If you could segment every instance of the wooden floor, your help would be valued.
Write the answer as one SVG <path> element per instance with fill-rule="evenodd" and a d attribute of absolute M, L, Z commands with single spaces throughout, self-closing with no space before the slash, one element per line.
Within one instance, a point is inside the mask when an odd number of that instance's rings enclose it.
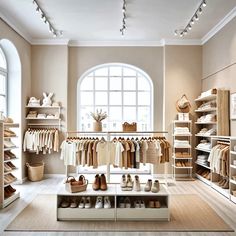
<path fill-rule="evenodd" d="M 0 210 L 0 235 L 41 235 L 45 235 L 49 236 L 53 235 L 62 236 L 72 236 L 76 235 L 81 236 L 88 235 L 105 236 L 124 236 L 126 235 L 131 236 L 138 235 L 152 236 L 156 235 L 161 236 L 167 236 L 171 235 L 182 236 L 192 236 L 198 235 L 205 236 L 231 236 L 236 235 L 236 233 L 221 233 L 223 232 L 215 233 L 190 233 L 192 232 L 184 233 L 172 233 L 174 232 L 166 233 L 155 233 L 151 232 L 143 233 L 136 232 L 132 233 L 123 232 L 111 233 L 105 233 L 101 232 L 97 233 L 87 233 L 83 232 L 77 233 L 70 232 L 65 233 L 61 232 L 42 232 L 38 233 L 28 232 L 29 233 L 24 232 L 20 233 L 21 232 L 4 232 L 4 230 L 11 221 L 34 199 L 37 194 L 56 194 L 58 189 L 61 185 L 63 181 L 63 177 L 51 177 L 40 182 L 30 183 L 32 182 L 27 182 L 22 185 L 18 185 L 17 187 L 21 192 L 21 198 L 13 203 L 8 207 L 4 209 Z M 234 204 L 218 193 L 197 179 L 196 181 L 176 182 L 170 183 L 168 188 L 169 194 L 197 194 L 205 200 L 225 221 L 227 223 L 236 231 L 236 204 Z M 191 213 L 191 206 L 189 206 L 189 210 Z"/>

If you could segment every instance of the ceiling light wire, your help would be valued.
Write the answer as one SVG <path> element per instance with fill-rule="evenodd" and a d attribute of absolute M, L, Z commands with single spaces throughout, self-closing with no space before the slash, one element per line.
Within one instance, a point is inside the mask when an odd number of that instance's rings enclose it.
<path fill-rule="evenodd" d="M 124 32 L 127 28 L 126 25 L 126 21 L 127 17 L 126 12 L 127 8 L 126 10 L 127 5 L 126 0 L 123 0 L 122 12 L 123 14 L 122 22 L 122 26 L 121 30 L 120 28 L 121 36 L 124 36 Z"/>

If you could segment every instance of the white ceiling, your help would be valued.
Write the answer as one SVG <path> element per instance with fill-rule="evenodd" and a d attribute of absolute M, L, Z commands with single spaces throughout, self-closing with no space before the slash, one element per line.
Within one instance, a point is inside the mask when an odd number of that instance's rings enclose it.
<path fill-rule="evenodd" d="M 201 0 L 127 0 L 127 30 L 122 38 L 119 30 L 122 24 L 122 8 L 123 0 L 38 0 L 38 2 L 55 28 L 64 32 L 62 39 L 66 39 L 78 42 L 87 42 L 130 41 L 135 42 L 170 40 L 178 39 L 173 33 L 175 29 L 184 28 L 201 2 Z M 39 15 L 35 10 L 35 6 L 31 0 L 0 0 L 0 16 L 9 22 L 31 41 L 49 40 L 55 40 L 49 32 L 47 26 L 41 20 Z M 185 39 L 197 40 L 201 39 L 231 11 L 236 8 L 236 0 L 207 0 L 207 6 L 205 7 L 198 23 L 193 26 L 191 33 L 186 36 Z"/>

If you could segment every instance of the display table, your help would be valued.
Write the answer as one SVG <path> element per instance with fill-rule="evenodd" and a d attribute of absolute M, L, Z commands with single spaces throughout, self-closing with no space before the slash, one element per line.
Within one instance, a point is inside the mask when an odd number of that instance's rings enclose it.
<path fill-rule="evenodd" d="M 57 220 L 99 220 L 120 221 L 124 220 L 137 221 L 170 221 L 169 196 L 166 190 L 163 186 L 160 187 L 160 191 L 158 193 L 146 192 L 143 191 L 144 185 L 142 187 L 142 191 L 122 191 L 119 184 L 108 184 L 108 188 L 107 191 L 94 191 L 91 184 L 89 184 L 86 191 L 77 193 L 70 193 L 65 190 L 64 186 L 58 191 L 57 196 Z M 81 197 L 91 197 L 92 207 L 88 209 L 82 208 L 61 208 L 60 206 L 62 201 L 76 201 L 80 203 Z M 102 208 L 100 209 L 95 209 L 96 196 L 103 196 L 101 197 L 109 196 L 111 203 L 111 208 L 107 209 Z M 124 200 L 125 196 L 129 198 L 131 202 L 131 208 L 119 208 L 119 203 L 122 197 Z M 153 201 L 158 201 L 162 204 L 160 208 L 149 208 L 148 204 L 150 200 Z M 146 208 L 134 208 L 134 201 L 138 201 L 136 200 L 141 200 L 145 202 Z"/>

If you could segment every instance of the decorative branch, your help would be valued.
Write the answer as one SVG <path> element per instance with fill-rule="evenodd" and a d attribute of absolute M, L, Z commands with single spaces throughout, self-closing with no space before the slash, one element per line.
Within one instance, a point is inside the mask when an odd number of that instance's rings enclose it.
<path fill-rule="evenodd" d="M 102 112 L 102 109 L 100 109 L 100 112 L 97 108 L 96 112 L 91 112 L 90 114 L 92 117 L 96 122 L 100 122 L 108 117 L 107 113 L 106 112 Z"/>

